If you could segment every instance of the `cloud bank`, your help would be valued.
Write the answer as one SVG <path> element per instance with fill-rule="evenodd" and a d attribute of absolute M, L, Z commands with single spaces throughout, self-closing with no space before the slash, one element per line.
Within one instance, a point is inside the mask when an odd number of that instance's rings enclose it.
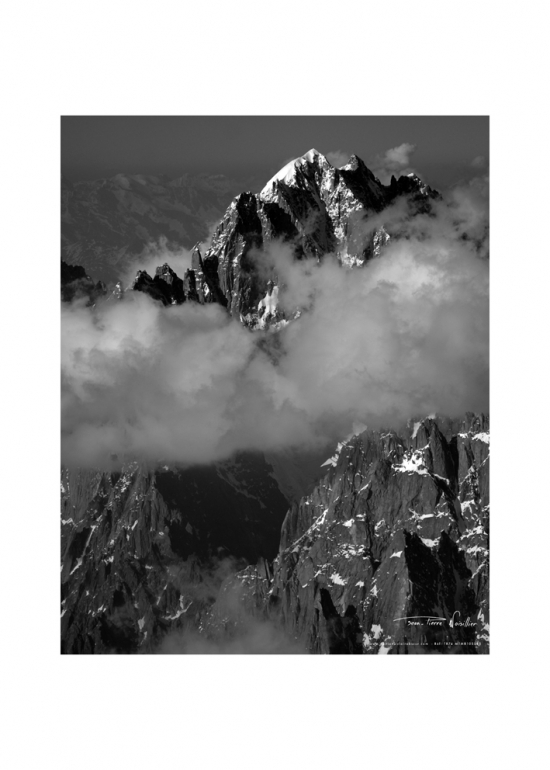
<path fill-rule="evenodd" d="M 383 223 L 392 237 L 382 256 L 357 269 L 342 268 L 331 254 L 320 263 L 294 260 L 290 246 L 274 242 L 256 256 L 260 269 L 278 274 L 280 305 L 289 312 L 302 307 L 302 315 L 276 335 L 250 332 L 218 306 L 186 304 L 165 308 L 144 294 L 127 292 L 123 302 L 109 301 L 90 309 L 79 303 L 62 306 L 62 462 L 69 465 L 105 467 L 113 456 L 184 464 L 205 463 L 224 458 L 239 450 L 313 449 L 349 434 L 355 422 L 373 427 L 397 427 L 412 416 L 434 413 L 455 416 L 467 411 L 488 410 L 489 293 L 487 179 L 457 189 L 444 201 L 434 203 L 434 214 L 411 217 L 405 202 L 363 222 L 361 233 L 366 240 Z"/>

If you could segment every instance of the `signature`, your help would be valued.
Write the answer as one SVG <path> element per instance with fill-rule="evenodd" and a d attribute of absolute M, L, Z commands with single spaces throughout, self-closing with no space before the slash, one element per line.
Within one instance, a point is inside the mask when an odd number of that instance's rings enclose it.
<path fill-rule="evenodd" d="M 443 626 L 447 624 L 452 628 L 457 627 L 473 628 L 476 624 L 470 620 L 470 616 L 464 620 L 460 619 L 461 615 L 460 611 L 455 611 L 450 619 L 438 616 L 408 616 L 395 618 L 393 622 L 406 621 L 408 626 L 421 626 L 425 625 L 432 626 Z"/>

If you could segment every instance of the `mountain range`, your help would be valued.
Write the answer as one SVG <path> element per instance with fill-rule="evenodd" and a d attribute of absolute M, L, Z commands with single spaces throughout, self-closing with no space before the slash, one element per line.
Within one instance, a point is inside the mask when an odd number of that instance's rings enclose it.
<path fill-rule="evenodd" d="M 71 467 L 62 468 L 62 653 L 247 652 L 345 654 L 486 654 L 489 649 L 489 417 L 472 411 L 460 416 L 410 415 L 410 421 L 383 431 L 360 428 L 337 444 L 314 452 L 243 452 L 209 465 L 182 467 L 170 462 L 146 463 L 137 458 L 114 458 L 112 470 Z M 383 259 L 387 245 L 404 236 L 385 213 L 398 204 L 410 219 L 430 215 L 442 196 L 414 175 L 403 176 L 384 186 L 356 155 L 338 169 L 314 149 L 284 166 L 257 194 L 242 192 L 229 203 L 205 248 L 206 224 L 227 192 L 227 184 L 204 183 L 202 199 L 179 182 L 127 176 L 63 187 L 63 257 L 82 266 L 63 265 L 62 297 L 66 303 L 85 296 L 90 307 L 103 302 L 124 302 L 127 292 L 141 291 L 166 308 L 187 303 L 219 305 L 277 356 L 277 336 L 308 313 L 308 304 L 290 306 L 281 300 L 291 287 L 277 260 L 264 262 L 257 256 L 274 248 L 287 249 L 298 264 L 317 265 L 328 259 L 349 270 L 363 270 L 372 260 Z M 93 280 L 115 282 L 149 239 L 170 236 L 194 245 L 189 268 L 180 276 L 165 262 L 153 275 L 141 269 L 127 286 L 119 282 L 115 290 Z"/>

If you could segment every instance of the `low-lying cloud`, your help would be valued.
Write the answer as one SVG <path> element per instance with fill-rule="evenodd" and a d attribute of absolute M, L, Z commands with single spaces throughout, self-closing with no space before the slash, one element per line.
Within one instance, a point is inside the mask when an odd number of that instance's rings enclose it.
<path fill-rule="evenodd" d="M 404 202 L 361 224 L 365 242 L 382 223 L 392 237 L 382 256 L 357 269 L 342 268 L 333 255 L 327 255 L 319 265 L 313 261 L 295 261 L 290 245 L 273 242 L 255 257 L 266 274 L 277 273 L 281 306 L 290 314 L 299 306 L 303 314 L 276 335 L 248 331 L 219 306 L 188 304 L 166 308 L 144 294 L 128 292 L 124 300 L 99 303 L 92 309 L 78 303 L 62 306 L 62 462 L 71 465 L 104 467 L 113 455 L 184 464 L 205 463 L 224 458 L 239 450 L 312 449 L 348 435 L 354 423 L 367 423 L 369 427 L 398 426 L 413 415 L 442 414 L 452 416 L 488 408 L 488 280 L 487 180 L 477 180 L 453 192 L 445 202 L 435 202 L 433 214 L 413 217 Z"/>

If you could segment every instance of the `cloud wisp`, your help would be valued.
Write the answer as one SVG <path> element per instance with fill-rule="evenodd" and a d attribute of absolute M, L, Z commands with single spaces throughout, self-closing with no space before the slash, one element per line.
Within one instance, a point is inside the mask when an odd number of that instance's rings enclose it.
<path fill-rule="evenodd" d="M 341 150 L 334 150 L 326 153 L 325 156 L 331 165 L 336 168 L 340 168 L 348 163 L 351 153 Z"/>
<path fill-rule="evenodd" d="M 413 144 L 405 142 L 393 148 L 391 148 L 381 155 L 376 156 L 372 163 L 372 170 L 376 177 L 384 184 L 390 184 L 392 174 L 397 177 L 411 173 L 416 173 L 410 164 L 410 157 L 414 152 L 417 147 Z"/>

